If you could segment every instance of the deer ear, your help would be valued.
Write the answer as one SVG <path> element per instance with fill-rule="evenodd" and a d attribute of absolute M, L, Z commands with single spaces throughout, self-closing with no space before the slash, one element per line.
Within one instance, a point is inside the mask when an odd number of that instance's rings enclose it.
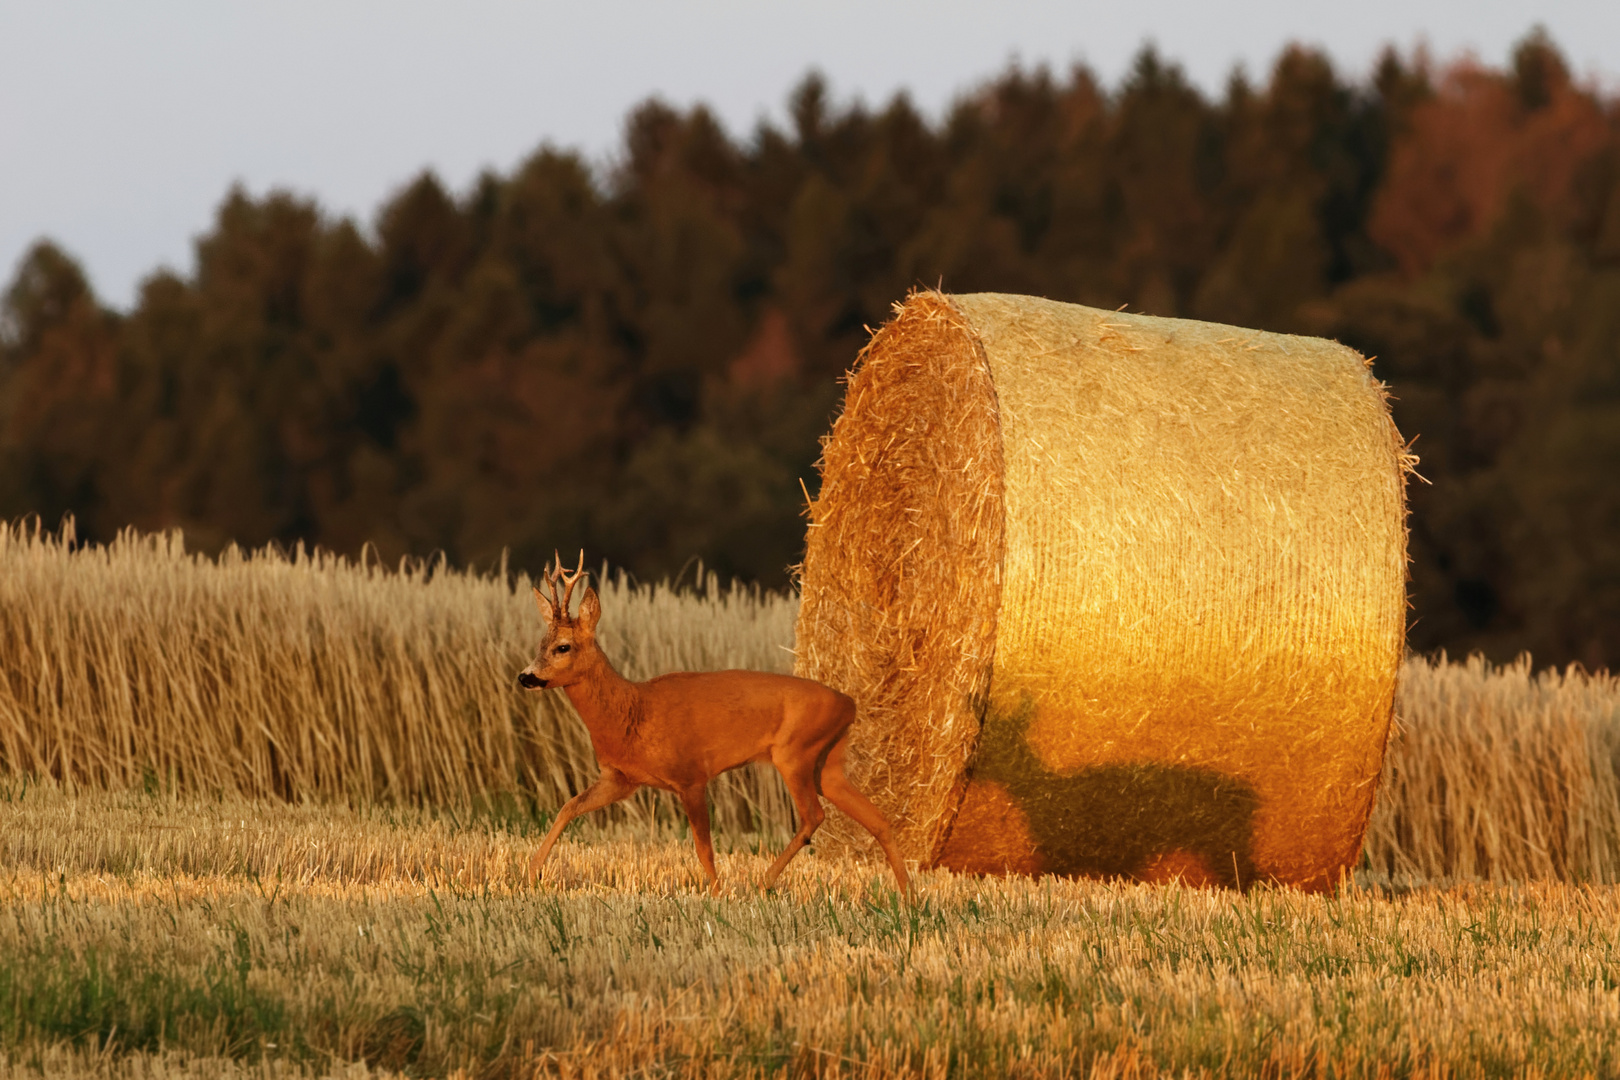
<path fill-rule="evenodd" d="M 550 599 L 543 594 L 539 588 L 531 586 L 543 621 L 548 625 L 556 621 L 556 614 Z"/>
<path fill-rule="evenodd" d="M 594 588 L 588 586 L 582 599 L 577 620 L 581 627 L 587 632 L 593 632 L 600 616 L 601 612 L 599 600 Z"/>

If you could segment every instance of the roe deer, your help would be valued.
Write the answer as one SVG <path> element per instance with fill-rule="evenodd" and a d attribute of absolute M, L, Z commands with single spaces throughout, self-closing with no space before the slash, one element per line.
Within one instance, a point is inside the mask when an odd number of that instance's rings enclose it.
<path fill-rule="evenodd" d="M 587 585 L 576 617 L 569 614 L 570 595 L 584 571 L 583 551 L 578 569 L 564 574 L 559 560 L 546 574 L 551 596 L 533 588 L 545 628 L 534 662 L 519 673 L 518 683 L 528 690 L 563 689 L 587 727 L 601 771 L 598 780 L 563 806 L 528 866 L 528 881 L 535 881 L 560 834 L 573 818 L 623 799 L 646 784 L 677 793 L 690 821 L 698 856 L 712 892 L 719 893 L 706 796 L 708 782 L 721 773 L 752 761 L 769 760 L 780 773 L 799 813 L 800 828 L 767 871 L 762 888 L 769 888 L 824 820 L 818 792 L 866 828 L 881 844 L 903 895 L 910 895 L 906 867 L 894 844 L 890 823 L 844 775 L 846 736 L 857 712 L 851 698 L 822 684 L 797 677 L 741 670 L 666 674 L 641 683 L 628 681 L 613 668 L 595 641 L 600 606 L 596 591 Z"/>

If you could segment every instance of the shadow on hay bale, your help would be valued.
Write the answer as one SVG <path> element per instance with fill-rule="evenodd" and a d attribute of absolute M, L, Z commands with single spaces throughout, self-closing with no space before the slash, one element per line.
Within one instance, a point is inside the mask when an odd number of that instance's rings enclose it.
<path fill-rule="evenodd" d="M 973 871 L 1001 865 L 1005 872 L 1094 876 L 1156 882 L 1178 879 L 1189 885 L 1247 886 L 1257 879 L 1251 855 L 1253 817 L 1260 798 L 1249 785 L 1207 769 L 1154 763 L 1093 766 L 1072 775 L 1053 774 L 1025 739 L 1034 704 L 1027 699 L 1018 716 L 985 724 L 985 734 L 973 758 L 973 779 L 937 861 L 946 868 Z"/>
<path fill-rule="evenodd" d="M 1015 295 L 911 295 L 862 352 L 822 458 L 822 491 L 810 508 L 795 670 L 851 694 L 861 711 L 851 735 L 851 775 L 895 824 L 902 850 L 919 863 L 965 870 L 1082 873 L 1234 883 L 1274 881 L 1311 889 L 1330 888 L 1357 860 L 1380 771 L 1405 633 L 1405 477 L 1412 463 L 1362 356 L 1335 342 L 1106 311 Z M 834 816 L 820 837 L 823 848 L 862 848 L 865 841 Z"/>

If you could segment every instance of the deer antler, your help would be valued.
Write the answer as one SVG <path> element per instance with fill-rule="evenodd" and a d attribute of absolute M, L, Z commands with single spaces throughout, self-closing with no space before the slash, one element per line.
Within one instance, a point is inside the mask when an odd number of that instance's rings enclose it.
<path fill-rule="evenodd" d="M 559 555 L 554 549 L 554 567 L 546 574 L 550 585 L 553 604 L 563 621 L 570 620 L 569 609 L 571 595 L 577 583 L 584 575 L 584 552 L 581 548 L 578 568 L 571 572 L 564 572 Z M 565 586 L 559 599 L 559 585 Z"/>

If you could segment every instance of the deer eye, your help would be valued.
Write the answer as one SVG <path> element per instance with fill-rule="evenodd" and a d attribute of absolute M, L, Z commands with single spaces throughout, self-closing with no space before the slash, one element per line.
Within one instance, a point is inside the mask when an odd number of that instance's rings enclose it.
<path fill-rule="evenodd" d="M 561 654 L 569 652 L 571 649 L 571 645 L 567 644 L 559 644 L 554 650 L 554 654 Z"/>

